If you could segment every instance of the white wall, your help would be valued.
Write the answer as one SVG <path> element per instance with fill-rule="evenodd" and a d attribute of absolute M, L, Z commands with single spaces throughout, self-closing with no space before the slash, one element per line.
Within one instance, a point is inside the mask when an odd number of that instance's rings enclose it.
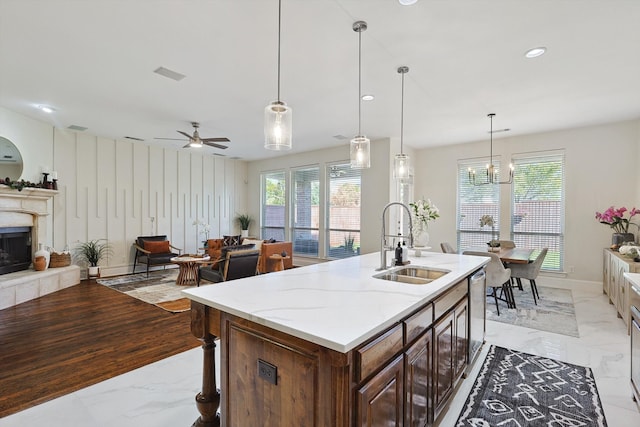
<path fill-rule="evenodd" d="M 247 196 L 247 166 L 246 162 L 205 154 L 192 150 L 170 150 L 139 142 L 107 139 L 89 134 L 60 129 L 5 109 L 0 108 L 0 134 L 14 142 L 24 158 L 23 179 L 35 182 L 41 181 L 41 167 L 46 166 L 58 172 L 59 194 L 54 197 L 51 216 L 48 220 L 46 244 L 60 251 L 67 245 L 72 249 L 79 242 L 95 239 L 109 239 L 114 255 L 101 264 L 103 275 L 130 273 L 134 255 L 132 244 L 138 235 L 167 234 L 173 245 L 193 254 L 205 238 L 197 233 L 193 222 L 198 218 L 212 225 L 210 238 L 240 231 L 234 223 L 235 213 L 246 210 Z"/>
<path fill-rule="evenodd" d="M 640 120 L 517 137 L 494 139 L 494 154 L 500 156 L 503 163 L 508 162 L 513 154 L 564 149 L 566 162 L 565 261 L 566 277 L 570 279 L 594 281 L 602 281 L 602 250 L 610 245 L 612 230 L 594 219 L 595 212 L 604 210 L 611 206 L 640 206 L 638 168 L 640 136 Z M 455 245 L 456 235 L 457 160 L 488 156 L 489 140 L 479 142 L 421 150 L 416 153 L 416 171 L 415 194 L 430 198 L 440 209 L 441 217 L 429 225 L 430 245 L 438 251 L 440 242 L 447 241 Z M 501 218 L 510 218 L 510 185 L 501 185 L 501 196 L 502 203 Z M 508 236 L 509 225 L 505 220 L 500 231 L 502 236 Z M 640 218 L 636 216 L 635 221 L 640 223 Z M 632 227 L 637 236 L 637 230 Z"/>

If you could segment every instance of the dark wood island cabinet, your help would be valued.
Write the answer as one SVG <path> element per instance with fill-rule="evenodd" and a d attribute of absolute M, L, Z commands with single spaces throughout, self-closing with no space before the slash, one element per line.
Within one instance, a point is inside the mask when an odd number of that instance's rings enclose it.
<path fill-rule="evenodd" d="M 202 340 L 205 355 L 203 389 L 196 399 L 201 418 L 193 425 L 259 427 L 282 426 L 350 427 L 381 426 L 428 426 L 433 424 L 452 397 L 468 363 L 468 281 L 467 277 L 447 286 L 417 307 L 348 351 L 337 351 L 313 340 L 299 337 L 195 300 L 192 301 L 192 333 Z M 216 388 L 214 352 L 216 338 L 220 338 L 220 393 Z"/>

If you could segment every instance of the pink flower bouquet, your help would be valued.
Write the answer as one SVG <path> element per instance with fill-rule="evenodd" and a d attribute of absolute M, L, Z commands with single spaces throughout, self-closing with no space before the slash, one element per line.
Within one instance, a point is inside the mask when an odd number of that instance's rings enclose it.
<path fill-rule="evenodd" d="M 640 213 L 640 209 L 632 208 L 630 212 L 625 206 L 617 209 L 611 205 L 604 213 L 596 212 L 595 217 L 600 223 L 609 225 L 616 233 L 628 233 L 628 228 L 632 217 Z M 625 212 L 629 212 L 628 217 L 624 217 Z"/>

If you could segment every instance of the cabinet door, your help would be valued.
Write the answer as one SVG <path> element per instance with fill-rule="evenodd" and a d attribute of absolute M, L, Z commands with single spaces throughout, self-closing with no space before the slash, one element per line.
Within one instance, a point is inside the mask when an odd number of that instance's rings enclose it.
<path fill-rule="evenodd" d="M 625 300 L 627 299 L 627 295 L 625 291 L 625 284 L 624 273 L 629 271 L 629 264 L 625 260 L 619 259 L 617 263 L 616 276 L 616 294 L 615 305 L 618 313 L 620 317 L 624 318 L 624 314 Z"/>
<path fill-rule="evenodd" d="M 468 351 L 468 304 L 467 299 L 463 299 L 455 308 L 455 345 L 454 374 L 455 382 L 460 379 L 467 365 Z"/>
<path fill-rule="evenodd" d="M 629 296 L 630 286 L 628 281 L 624 276 L 624 272 L 629 272 L 629 264 L 625 262 L 620 270 L 619 286 L 618 299 L 618 312 L 623 319 L 624 323 L 627 327 L 629 326 L 630 316 L 630 307 Z"/>
<path fill-rule="evenodd" d="M 384 369 L 374 376 L 360 388 L 356 391 L 357 413 L 357 420 L 356 425 L 362 427 L 390 427 L 394 426 L 399 427 L 403 426 L 403 412 L 404 390 L 403 384 L 404 378 L 403 362 L 404 358 L 402 354 L 387 365 Z"/>
<path fill-rule="evenodd" d="M 433 330 L 429 328 L 405 353 L 405 370 L 406 376 L 405 391 L 406 395 L 405 410 L 405 426 L 410 427 L 424 427 L 433 421 Z"/>
<path fill-rule="evenodd" d="M 453 310 L 444 315 L 436 324 L 434 330 L 434 402 L 435 408 L 434 415 L 434 419 L 437 418 L 440 412 L 444 407 L 453 390 L 454 376 L 454 365 L 455 345 L 454 341 L 455 331 L 455 314 Z"/>
<path fill-rule="evenodd" d="M 609 295 L 609 301 L 611 304 L 615 304 L 617 296 L 617 285 L 616 278 L 617 274 L 618 259 L 615 255 L 611 254 L 610 258 L 609 271 L 609 287 L 608 285 L 609 292 L 608 297 Z"/>
<path fill-rule="evenodd" d="M 609 295 L 610 269 L 610 259 L 611 255 L 609 251 L 605 249 L 603 252 L 603 293 Z"/>

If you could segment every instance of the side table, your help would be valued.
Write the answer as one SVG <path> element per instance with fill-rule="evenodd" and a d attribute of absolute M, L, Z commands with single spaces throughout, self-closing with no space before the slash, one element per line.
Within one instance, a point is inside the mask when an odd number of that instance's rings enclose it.
<path fill-rule="evenodd" d="M 176 281 L 176 285 L 185 286 L 197 284 L 198 270 L 200 265 L 210 260 L 210 256 L 206 255 L 204 256 L 183 256 L 171 258 L 170 261 L 178 265 L 179 267 L 179 273 Z"/>
<path fill-rule="evenodd" d="M 290 256 L 283 256 L 279 254 L 273 254 L 268 257 L 269 262 L 268 263 L 268 271 L 271 272 L 283 271 L 284 269 L 284 260 L 289 259 L 290 259 Z"/>

